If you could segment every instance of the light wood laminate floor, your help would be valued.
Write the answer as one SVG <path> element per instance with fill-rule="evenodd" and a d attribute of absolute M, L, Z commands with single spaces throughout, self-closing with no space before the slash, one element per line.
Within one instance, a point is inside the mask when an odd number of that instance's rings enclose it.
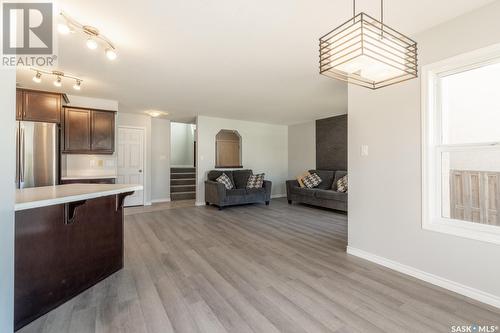
<path fill-rule="evenodd" d="M 254 205 L 229 208 L 219 212 L 215 207 L 189 207 L 129 215 L 125 219 L 125 268 L 82 294 L 24 328 L 22 332 L 225 332 L 451 332 L 451 325 L 468 325 L 474 323 L 499 325 L 500 311 L 431 285 L 346 254 L 347 217 L 334 212 L 298 205 L 288 206 L 285 200 L 273 200 L 270 206 Z"/>

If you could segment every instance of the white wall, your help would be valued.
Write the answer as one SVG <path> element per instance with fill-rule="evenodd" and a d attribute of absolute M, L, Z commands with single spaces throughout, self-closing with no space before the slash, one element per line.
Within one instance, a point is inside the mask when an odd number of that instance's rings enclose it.
<path fill-rule="evenodd" d="M 215 168 L 215 138 L 220 129 L 237 130 L 242 138 L 242 162 L 244 169 L 252 169 L 254 173 L 266 173 L 266 179 L 273 181 L 272 195 L 282 195 L 286 193 L 285 182 L 288 176 L 288 130 L 287 126 L 279 125 L 274 125 L 252 122 L 201 116 L 197 116 L 197 159 L 198 163 L 197 172 L 197 191 L 196 200 L 198 204 L 204 204 L 204 181 L 206 180 L 207 172 Z"/>
<path fill-rule="evenodd" d="M 0 252 L 1 256 L 0 263 L 0 332 L 13 332 L 14 292 L 14 214 L 15 192 L 15 104 L 16 73 L 14 69 L 0 69 L 0 143 L 0 156 L 2 156 L 2 164 L 0 168 L 0 188 L 3 188 L 0 192 Z"/>
<path fill-rule="evenodd" d="M 193 167 L 194 163 L 194 152 L 195 126 L 192 124 L 179 123 L 171 122 L 171 166 L 176 167 Z"/>
<path fill-rule="evenodd" d="M 151 192 L 151 196 L 152 202 L 170 201 L 170 135 L 171 125 L 170 120 L 164 119 L 157 119 L 153 118 L 151 126 L 151 139 L 152 143 L 151 152 L 152 185 Z"/>
<path fill-rule="evenodd" d="M 95 109 L 99 109 L 113 111 L 118 111 L 118 106 L 119 104 L 117 100 L 113 100 L 87 97 L 76 95 L 67 95 L 69 101 L 68 106 L 81 107 L 85 107 Z"/>
<path fill-rule="evenodd" d="M 308 170 L 315 169 L 316 165 L 316 121 L 311 121 L 309 122 L 288 126 L 288 179 L 294 179 L 305 171 Z"/>
<path fill-rule="evenodd" d="M 127 113 L 122 113 L 118 112 L 116 121 L 117 127 L 122 126 L 128 126 L 141 127 L 145 128 L 146 132 L 145 134 L 146 136 L 145 140 L 146 144 L 145 155 L 145 172 L 144 189 L 145 203 L 146 205 L 151 204 L 151 193 L 152 175 L 152 171 L 151 164 L 152 166 L 151 149 L 152 145 L 151 136 L 151 127 L 152 121 L 150 116 L 146 115 Z"/>
<path fill-rule="evenodd" d="M 348 122 L 349 130 L 349 250 L 358 249 L 422 272 L 431 274 L 448 287 L 500 306 L 500 266 L 497 261 L 500 256 L 500 246 L 424 230 L 421 226 L 421 146 L 420 79 L 373 91 L 350 85 Z M 489 5 L 413 37 L 419 42 L 419 63 L 423 65 L 469 51 L 500 42 L 500 0 Z M 360 157 L 361 144 L 369 144 L 369 157 Z M 446 282 L 451 279 L 455 284 Z"/>

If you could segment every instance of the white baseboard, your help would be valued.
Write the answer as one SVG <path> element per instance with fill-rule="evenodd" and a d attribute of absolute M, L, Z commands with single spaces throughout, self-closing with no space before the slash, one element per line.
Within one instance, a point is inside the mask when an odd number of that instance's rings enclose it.
<path fill-rule="evenodd" d="M 348 246 L 347 249 L 348 254 L 367 260 L 405 274 L 449 290 L 473 299 L 495 307 L 500 308 L 500 297 L 456 282 L 435 275 L 400 263 L 359 249 Z"/>
<path fill-rule="evenodd" d="M 153 204 L 156 203 L 170 202 L 172 200 L 169 198 L 162 198 L 158 199 L 152 199 L 151 201 Z"/>
<path fill-rule="evenodd" d="M 152 204 L 152 202 L 146 202 L 145 201 L 144 206 L 151 206 Z"/>
<path fill-rule="evenodd" d="M 195 202 L 195 206 L 204 206 L 207 204 L 204 202 Z"/>

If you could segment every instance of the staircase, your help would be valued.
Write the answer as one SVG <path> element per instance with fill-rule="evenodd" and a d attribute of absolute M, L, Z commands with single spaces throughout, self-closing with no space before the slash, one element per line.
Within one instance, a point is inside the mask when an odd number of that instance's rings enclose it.
<path fill-rule="evenodd" d="M 170 172 L 171 172 L 171 188 L 170 192 L 171 201 L 196 199 L 196 171 L 194 167 L 191 168 L 171 168 Z"/>

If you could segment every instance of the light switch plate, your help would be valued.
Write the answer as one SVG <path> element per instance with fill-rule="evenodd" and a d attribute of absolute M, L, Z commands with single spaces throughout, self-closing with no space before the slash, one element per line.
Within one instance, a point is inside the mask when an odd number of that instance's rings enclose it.
<path fill-rule="evenodd" d="M 369 154 L 369 149 L 368 145 L 361 145 L 361 150 L 360 148 L 361 154 L 361 156 L 368 156 Z"/>

